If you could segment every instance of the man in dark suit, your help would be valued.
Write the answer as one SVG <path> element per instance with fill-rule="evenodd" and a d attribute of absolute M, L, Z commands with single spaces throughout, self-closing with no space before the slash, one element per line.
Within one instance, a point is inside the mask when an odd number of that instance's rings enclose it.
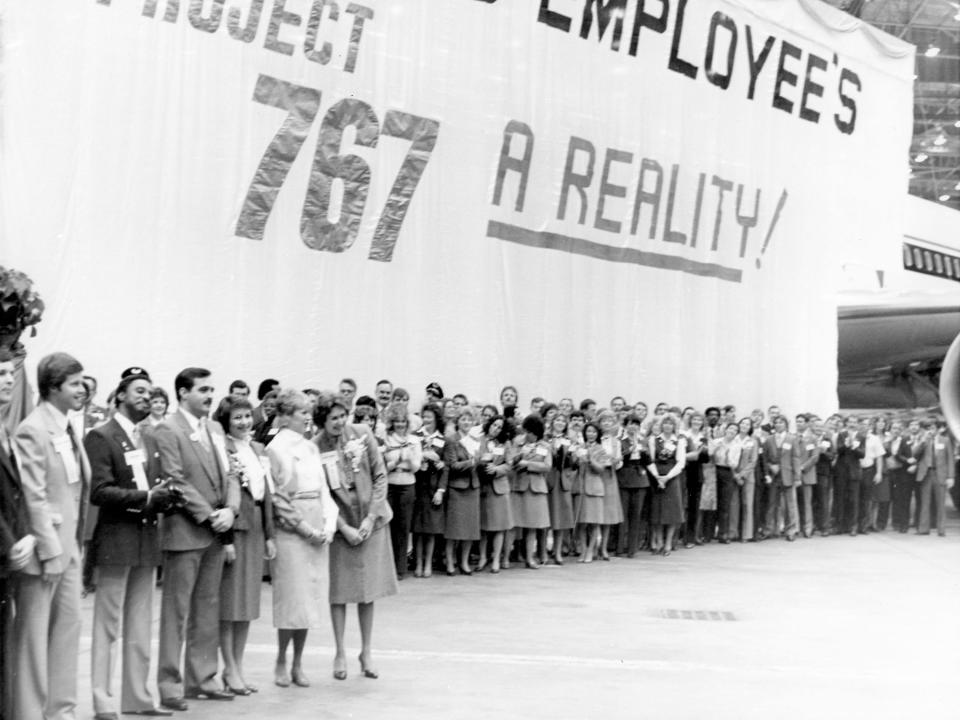
<path fill-rule="evenodd" d="M 120 710 L 124 713 L 160 716 L 173 715 L 170 711 L 158 709 L 147 687 L 152 617 L 152 595 L 155 569 L 160 560 L 157 514 L 170 507 L 175 497 L 174 491 L 159 483 L 159 454 L 150 428 L 142 429 L 138 424 L 149 415 L 151 383 L 149 376 L 143 368 L 131 368 L 125 372 L 115 392 L 116 413 L 112 419 L 90 431 L 84 441 L 91 467 L 91 503 L 100 509 L 91 547 L 97 582 L 93 618 L 91 660 L 93 702 L 96 720 L 118 720 L 116 699 L 111 685 L 117 641 L 122 620 L 123 647 Z"/>
<path fill-rule="evenodd" d="M 14 442 L 20 465 L 21 482 L 28 510 L 30 532 L 37 540 L 36 550 L 21 573 L 16 592 L 15 644 L 17 651 L 12 686 L 14 719 L 72 720 L 75 716 L 80 628 L 81 553 L 90 469 L 80 440 L 66 413 L 81 410 L 85 393 L 82 364 L 66 353 L 55 353 L 42 358 L 38 365 L 38 386 L 41 402 L 18 426 Z"/>
<path fill-rule="evenodd" d="M 854 537 L 859 530 L 858 522 L 862 473 L 860 462 L 866 455 L 866 434 L 859 432 L 856 418 L 851 416 L 844 419 L 844 427 L 837 435 L 837 459 L 835 469 L 834 485 L 835 489 L 833 499 L 836 531 L 840 533 L 849 533 Z"/>
<path fill-rule="evenodd" d="M 163 706 L 177 710 L 187 710 L 186 698 L 233 700 L 233 694 L 224 691 L 216 679 L 219 624 L 219 589 L 224 561 L 224 549 L 215 536 L 230 530 L 239 509 L 240 493 L 238 479 L 230 472 L 222 435 L 207 428 L 207 417 L 213 402 L 214 388 L 209 370 L 193 367 L 181 371 L 174 381 L 180 409 L 154 429 L 162 474 L 183 493 L 183 503 L 175 512 L 165 517 L 161 532 L 161 546 L 164 553 L 158 672 L 158 686 Z M 181 675 L 181 653 L 185 640 L 186 646 Z"/>
<path fill-rule="evenodd" d="M 29 523 L 28 512 L 10 437 L 5 426 L 0 422 L 0 719 L 11 717 L 9 713 L 9 687 L 12 679 L 8 672 L 13 649 L 7 632 L 12 616 L 14 582 L 11 575 L 24 568 L 32 554 L 36 543 L 35 538 L 29 534 Z M 13 355 L 7 349 L 0 349 L 0 412 L 10 403 L 15 384 Z"/>

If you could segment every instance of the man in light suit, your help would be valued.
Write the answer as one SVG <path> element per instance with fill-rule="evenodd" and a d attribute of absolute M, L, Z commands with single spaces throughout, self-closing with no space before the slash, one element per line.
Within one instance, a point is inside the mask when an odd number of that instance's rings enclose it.
<path fill-rule="evenodd" d="M 817 483 L 817 468 L 820 452 L 817 436 L 810 426 L 810 416 L 802 412 L 795 417 L 795 427 L 800 456 L 798 508 L 800 512 L 801 529 L 803 537 L 808 538 L 812 537 L 814 530 L 814 514 L 813 503 L 814 493 Z"/>
<path fill-rule="evenodd" d="M 777 415 L 774 421 L 774 432 L 764 441 L 765 481 L 768 485 L 772 485 L 775 496 L 774 502 L 768 507 L 766 521 L 768 535 L 775 537 L 778 533 L 780 516 L 783 518 L 785 538 L 789 541 L 794 541 L 799 526 L 796 486 L 800 481 L 801 457 L 799 443 L 796 436 L 788 432 L 788 421 L 784 415 Z"/>
<path fill-rule="evenodd" d="M 68 412 L 81 410 L 85 393 L 82 364 L 66 353 L 55 353 L 42 358 L 38 365 L 39 406 L 17 427 L 14 446 L 21 465 L 21 482 L 28 510 L 30 532 L 37 540 L 36 551 L 23 569 L 16 595 L 15 645 L 17 652 L 14 668 L 12 716 L 18 720 L 73 720 L 75 716 L 80 625 L 81 553 L 90 469 L 80 439 L 67 417 Z"/>
<path fill-rule="evenodd" d="M 923 439 L 913 451 L 918 460 L 917 481 L 920 485 L 920 501 L 917 534 L 925 535 L 929 534 L 933 518 L 939 536 L 945 536 L 945 505 L 947 489 L 954 487 L 954 444 L 948 433 L 945 423 L 937 423 L 935 428 L 933 421 L 929 421 L 924 430 Z M 936 507 L 931 511 L 931 495 Z"/>
<path fill-rule="evenodd" d="M 157 514 L 172 506 L 175 492 L 159 482 L 159 454 L 150 428 L 142 429 L 138 424 L 149 415 L 152 384 L 146 371 L 141 368 L 131 368 L 125 371 L 115 392 L 116 413 L 112 419 L 90 431 L 84 441 L 91 467 L 91 503 L 100 509 L 91 547 L 97 583 L 94 606 L 91 657 L 91 682 L 95 720 L 118 720 L 116 698 L 111 687 L 116 649 L 122 619 L 123 644 L 120 707 L 123 713 L 167 717 L 173 712 L 157 708 L 147 687 L 150 653 L 154 576 L 160 557 Z"/>
<path fill-rule="evenodd" d="M 231 701 L 234 696 L 217 683 L 219 618 L 219 589 L 224 561 L 224 550 L 216 536 L 230 529 L 239 510 L 240 489 L 237 477 L 230 472 L 222 435 L 207 428 L 207 417 L 213 402 L 214 388 L 209 370 L 193 367 L 180 372 L 174 381 L 180 409 L 155 428 L 162 476 L 183 493 L 183 503 L 175 512 L 165 517 L 161 532 L 161 546 L 164 553 L 158 672 L 158 685 L 162 706 L 176 710 L 187 710 L 186 698 Z M 181 675 L 181 653 L 185 640 L 186 646 Z"/>

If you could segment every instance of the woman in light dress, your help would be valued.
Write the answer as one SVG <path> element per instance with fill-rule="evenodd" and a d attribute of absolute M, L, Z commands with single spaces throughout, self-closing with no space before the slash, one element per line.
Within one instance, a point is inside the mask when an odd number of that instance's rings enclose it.
<path fill-rule="evenodd" d="M 324 625 L 329 583 L 328 549 L 337 527 L 338 509 L 330 493 L 316 445 L 304 437 L 309 418 L 308 401 L 304 394 L 296 390 L 283 390 L 277 397 L 277 432 L 266 449 L 275 482 L 273 501 L 276 528 L 276 556 L 272 569 L 274 626 L 278 628 L 278 652 L 275 668 L 275 684 L 285 688 L 292 682 L 299 686 L 308 686 L 309 682 L 302 670 L 302 657 L 308 629 Z M 286 659 L 287 649 L 292 640 L 293 657 L 288 674 Z"/>

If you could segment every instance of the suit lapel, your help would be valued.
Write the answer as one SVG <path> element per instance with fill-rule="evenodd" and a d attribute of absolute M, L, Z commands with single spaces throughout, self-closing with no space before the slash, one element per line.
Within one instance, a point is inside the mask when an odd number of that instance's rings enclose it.
<path fill-rule="evenodd" d="M 175 415 L 175 419 L 179 426 L 186 436 L 191 449 L 200 465 L 203 469 L 212 485 L 218 494 L 220 491 L 219 482 L 217 481 L 215 469 L 213 466 L 212 449 L 210 454 L 204 450 L 196 434 L 200 432 L 200 429 L 195 433 L 190 424 L 184 416 L 182 412 L 178 411 Z"/>
<path fill-rule="evenodd" d="M 129 481 L 133 479 L 133 469 L 126 463 L 125 453 L 134 450 L 135 448 L 131 440 L 115 418 L 113 418 L 103 426 L 103 432 L 115 443 L 114 452 L 118 454 L 118 458 L 119 466 L 122 470 L 125 480 Z"/>

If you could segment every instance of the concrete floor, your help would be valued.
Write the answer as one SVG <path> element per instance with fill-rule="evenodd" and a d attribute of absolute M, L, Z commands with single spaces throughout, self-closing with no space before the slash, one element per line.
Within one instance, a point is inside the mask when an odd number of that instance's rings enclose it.
<path fill-rule="evenodd" d="M 377 603 L 374 648 L 380 680 L 362 679 L 356 658 L 359 642 L 354 612 L 348 622 L 349 676 L 343 683 L 331 679 L 332 643 L 329 627 L 310 632 L 305 664 L 312 687 L 280 689 L 272 684 L 275 635 L 270 622 L 271 589 L 264 585 L 262 618 L 252 626 L 246 664 L 248 681 L 260 686 L 260 693 L 228 702 L 193 701 L 181 718 L 371 718 L 419 720 L 469 718 L 699 718 L 744 720 L 750 718 L 960 718 L 960 702 L 954 695 L 960 663 L 960 521 L 952 511 L 946 538 L 891 533 L 722 546 L 717 544 L 658 557 L 528 570 L 519 567 L 499 574 L 404 580 L 400 595 Z M 93 598 L 84 599 L 79 719 L 92 717 L 89 684 L 89 622 Z M 697 611 L 717 611 L 722 619 L 697 619 Z"/>

